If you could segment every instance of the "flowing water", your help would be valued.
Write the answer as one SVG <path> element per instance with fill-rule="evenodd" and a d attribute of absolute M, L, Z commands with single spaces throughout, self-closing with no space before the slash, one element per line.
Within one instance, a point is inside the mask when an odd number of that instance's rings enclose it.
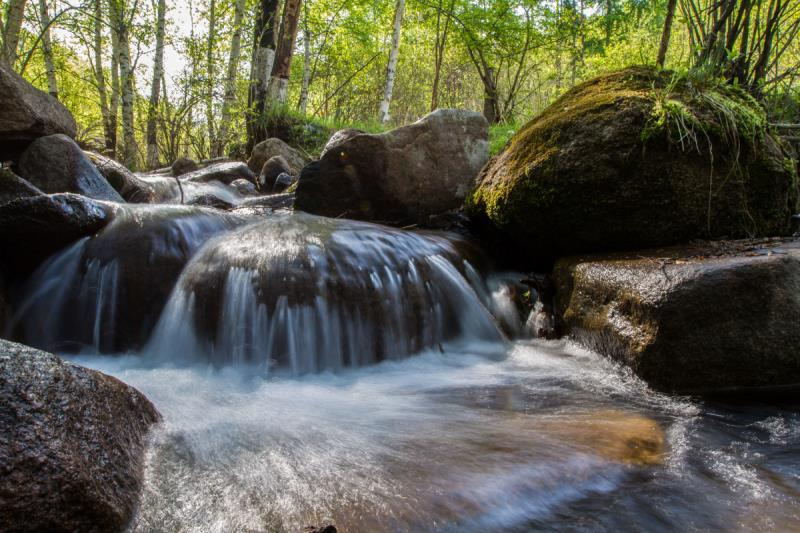
<path fill-rule="evenodd" d="M 148 453 L 143 498 L 134 531 L 302 531 L 305 526 L 335 523 L 340 531 L 514 531 L 547 530 L 727 531 L 800 530 L 800 406 L 728 405 L 659 394 L 615 364 L 563 341 L 510 340 L 501 332 L 518 333 L 525 327 L 510 301 L 514 276 L 488 275 L 478 252 L 462 239 L 442 234 L 407 232 L 364 223 L 299 215 L 256 217 L 224 215 L 208 209 L 165 207 L 125 208 L 111 226 L 48 260 L 16 296 L 15 335 L 24 342 L 71 352 L 75 361 L 111 374 L 145 392 L 165 417 L 154 431 Z"/>

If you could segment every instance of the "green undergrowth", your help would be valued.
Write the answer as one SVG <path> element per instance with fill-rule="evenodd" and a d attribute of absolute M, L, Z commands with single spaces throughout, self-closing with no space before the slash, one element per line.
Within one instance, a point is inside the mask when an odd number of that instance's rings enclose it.
<path fill-rule="evenodd" d="M 519 124 L 515 123 L 509 124 L 495 124 L 490 126 L 489 131 L 489 146 L 490 156 L 494 156 L 498 154 L 503 150 L 510 140 L 519 129 Z"/>

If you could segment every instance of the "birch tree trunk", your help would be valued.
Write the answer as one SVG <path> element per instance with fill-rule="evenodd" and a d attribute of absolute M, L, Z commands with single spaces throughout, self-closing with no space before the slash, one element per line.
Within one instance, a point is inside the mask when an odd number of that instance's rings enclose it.
<path fill-rule="evenodd" d="M 4 61 L 13 67 L 17 57 L 17 50 L 19 42 L 19 37 L 24 16 L 26 0 L 9 0 L 7 6 L 5 23 L 3 27 L 2 39 L 3 43 L 2 53 L 0 55 Z"/>
<path fill-rule="evenodd" d="M 53 57 L 51 36 L 49 27 L 51 23 L 48 9 L 47 0 L 39 0 L 40 21 L 42 28 L 42 46 L 47 78 L 49 94 L 58 100 L 58 87 L 55 72 L 54 58 Z"/>
<path fill-rule="evenodd" d="M 221 157 L 228 142 L 229 128 L 231 117 L 231 110 L 235 102 L 237 74 L 239 66 L 241 51 L 242 20 L 244 15 L 245 5 L 245 0 L 236 0 L 234 7 L 233 33 L 231 39 L 230 51 L 225 82 L 223 106 L 221 113 L 221 120 L 212 150 L 212 157 Z"/>
<path fill-rule="evenodd" d="M 248 152 L 258 142 L 266 138 L 266 133 L 264 121 L 269 82 L 275 56 L 275 17 L 279 0 L 260 0 L 259 9 L 254 31 L 254 45 L 248 105 L 247 127 L 248 139 Z"/>
<path fill-rule="evenodd" d="M 390 53 L 383 99 L 380 105 L 379 112 L 379 119 L 381 123 L 387 123 L 390 117 L 389 111 L 391 103 L 399 52 L 402 22 L 405 5 L 405 0 L 397 0 L 395 9 L 394 26 L 391 49 Z"/>
<path fill-rule="evenodd" d="M 166 4 L 165 0 L 158 0 L 157 9 L 156 44 L 150 97 L 146 130 L 147 151 L 146 162 L 148 168 L 157 168 L 159 164 L 159 150 L 157 140 L 157 126 L 156 122 L 158 107 L 160 99 L 160 86 L 164 68 L 164 44 L 166 20 Z"/>
<path fill-rule="evenodd" d="M 216 37 L 216 26 L 217 22 L 216 7 L 216 0 L 211 0 L 209 10 L 209 25 L 207 42 L 206 59 L 206 120 L 209 144 L 209 153 L 212 149 L 211 146 L 216 138 L 213 110 L 214 92 L 215 65 L 214 56 L 214 48 Z"/>
<path fill-rule="evenodd" d="M 308 23 L 308 10 L 307 3 L 304 7 L 304 20 L 303 37 L 304 51 L 303 74 L 298 110 L 305 115 L 307 111 L 308 95 L 311 77 L 311 57 L 310 34 Z"/>
<path fill-rule="evenodd" d="M 302 0 L 285 0 L 281 28 L 270 82 L 269 93 L 270 98 L 276 102 L 285 103 L 287 98 L 289 80 L 291 64 L 298 28 Z"/>
<path fill-rule="evenodd" d="M 117 159 L 117 139 L 120 92 L 119 62 L 120 52 L 119 40 L 116 31 L 112 28 L 111 34 L 112 46 L 112 61 L 111 65 L 112 91 L 110 101 L 110 131 L 111 135 L 110 139 L 113 157 Z"/>
<path fill-rule="evenodd" d="M 136 170 L 138 149 L 135 137 L 134 122 L 134 74 L 131 61 L 129 27 L 123 4 L 124 0 L 111 0 L 113 27 L 117 34 L 119 53 L 119 71 L 122 106 L 123 151 L 122 160 L 123 164 L 132 170 Z"/>
<path fill-rule="evenodd" d="M 94 59 L 94 72 L 99 95 L 104 132 L 104 141 L 106 154 L 113 157 L 114 153 L 115 135 L 112 131 L 111 115 L 108 103 L 108 98 L 103 61 L 103 50 L 102 27 L 103 21 L 102 4 L 102 0 L 94 0 L 94 41 L 93 45 Z"/>

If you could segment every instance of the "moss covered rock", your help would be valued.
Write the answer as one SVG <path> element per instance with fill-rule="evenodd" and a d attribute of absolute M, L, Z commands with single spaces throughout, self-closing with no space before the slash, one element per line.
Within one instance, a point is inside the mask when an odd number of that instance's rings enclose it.
<path fill-rule="evenodd" d="M 791 214 L 795 213 L 798 195 L 796 173 L 784 148 L 769 134 L 763 110 L 747 94 L 718 82 L 698 80 L 645 67 L 633 67 L 590 80 L 573 88 L 514 135 L 504 150 L 484 168 L 466 205 L 476 225 L 518 256 L 529 259 L 600 250 L 621 250 L 685 242 L 695 238 L 747 237 L 788 234 Z"/>

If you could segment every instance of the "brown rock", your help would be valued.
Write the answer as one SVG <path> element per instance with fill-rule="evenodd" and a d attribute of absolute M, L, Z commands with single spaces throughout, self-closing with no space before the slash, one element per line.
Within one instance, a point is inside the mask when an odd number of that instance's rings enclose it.
<path fill-rule="evenodd" d="M 0 513 L 5 531 L 123 531 L 128 524 L 137 504 L 142 484 L 146 435 L 150 426 L 160 420 L 160 414 L 144 395 L 113 377 L 65 362 L 55 355 L 0 339 Z"/>
<path fill-rule="evenodd" d="M 151 203 L 156 200 L 157 194 L 154 187 L 146 181 L 137 177 L 134 173 L 118 162 L 112 159 L 97 153 L 85 151 L 84 153 L 106 179 L 109 183 L 127 202 L 136 203 Z"/>
<path fill-rule="evenodd" d="M 321 160 L 305 167 L 298 182 L 296 206 L 300 210 L 332 217 L 340 216 L 400 224 L 425 223 L 429 216 L 460 207 L 475 177 L 488 158 L 488 126 L 481 114 L 460 110 L 438 110 L 415 123 L 380 135 L 357 135 L 329 150 Z"/>
<path fill-rule="evenodd" d="M 190 158 L 186 157 L 181 157 L 174 162 L 171 167 L 172 175 L 176 177 L 181 176 L 188 173 L 196 171 L 200 168 L 197 162 Z"/>
<path fill-rule="evenodd" d="M 562 330 L 584 345 L 630 366 L 639 376 L 658 389 L 682 392 L 718 392 L 800 385 L 800 274 L 800 241 L 735 241 L 604 256 L 566 258 L 557 262 L 554 275 L 557 288 L 556 311 Z"/>
<path fill-rule="evenodd" d="M 308 159 L 297 150 L 278 138 L 271 138 L 257 144 L 253 149 L 251 156 L 247 163 L 248 167 L 254 172 L 260 172 L 267 161 L 275 156 L 281 156 L 288 163 L 289 167 L 294 174 L 299 174 L 303 167 L 308 163 Z"/>
<path fill-rule="evenodd" d="M 40 190 L 27 181 L 21 178 L 6 168 L 0 168 L 0 205 L 22 198 L 45 194 Z"/>

